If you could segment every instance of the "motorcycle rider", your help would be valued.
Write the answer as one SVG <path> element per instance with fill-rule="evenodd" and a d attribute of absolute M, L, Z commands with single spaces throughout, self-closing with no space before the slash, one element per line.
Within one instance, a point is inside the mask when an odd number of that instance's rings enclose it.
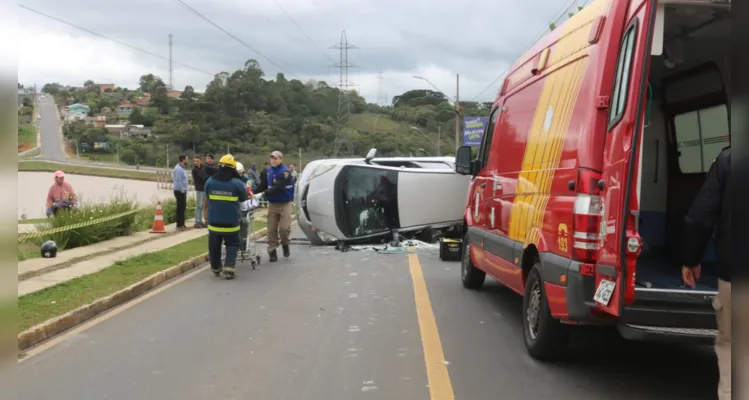
<path fill-rule="evenodd" d="M 46 203 L 47 208 L 46 213 L 47 217 L 54 214 L 55 216 L 60 209 L 66 209 L 77 206 L 77 199 L 72 185 L 65 181 L 65 173 L 59 170 L 54 173 L 54 181 L 48 192 Z"/>

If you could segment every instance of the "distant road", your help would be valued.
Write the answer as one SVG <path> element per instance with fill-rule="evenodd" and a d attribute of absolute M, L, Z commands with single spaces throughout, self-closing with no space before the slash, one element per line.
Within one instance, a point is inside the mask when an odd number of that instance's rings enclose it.
<path fill-rule="evenodd" d="M 164 168 L 159 168 L 142 166 L 138 168 L 134 166 L 124 165 L 116 165 L 69 158 L 64 150 L 64 144 L 61 132 L 61 126 L 62 122 L 57 118 L 56 106 L 52 97 L 48 95 L 44 100 L 40 99 L 38 107 L 41 117 L 38 121 L 41 135 L 41 155 L 29 159 L 37 161 L 48 161 L 73 165 L 79 165 L 94 166 L 102 168 L 121 170 L 137 170 L 148 171 L 167 170 Z"/>

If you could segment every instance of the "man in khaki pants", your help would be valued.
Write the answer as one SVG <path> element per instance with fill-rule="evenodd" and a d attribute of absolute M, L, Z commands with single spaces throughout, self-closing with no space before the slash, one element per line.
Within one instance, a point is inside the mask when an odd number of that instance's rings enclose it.
<path fill-rule="evenodd" d="M 731 400 L 731 324 L 732 320 L 731 307 L 731 271 L 732 265 L 730 245 L 730 211 L 728 201 L 728 183 L 731 166 L 731 151 L 729 146 L 721 151 L 714 161 L 699 193 L 685 218 L 683 245 L 683 259 L 682 276 L 685 283 L 694 289 L 701 274 L 700 263 L 707 243 L 714 233 L 717 245 L 718 283 L 718 295 L 713 302 L 717 317 L 718 334 L 714 345 L 718 361 L 720 374 L 718 392 L 719 400 Z"/>
<path fill-rule="evenodd" d="M 263 193 L 268 204 L 267 231 L 269 261 L 274 262 L 278 260 L 277 249 L 279 245 L 279 236 L 284 256 L 288 258 L 290 254 L 290 239 L 292 216 L 292 203 L 294 196 L 294 179 L 290 171 L 283 163 L 283 154 L 279 151 L 273 151 L 270 156 L 270 166 L 267 170 L 265 178 L 261 180 L 257 193 Z"/>

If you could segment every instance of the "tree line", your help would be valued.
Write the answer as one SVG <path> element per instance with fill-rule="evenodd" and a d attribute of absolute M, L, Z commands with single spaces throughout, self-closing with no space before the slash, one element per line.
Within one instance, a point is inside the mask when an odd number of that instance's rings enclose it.
<path fill-rule="evenodd" d="M 143 75 L 136 89 L 118 88 L 100 93 L 99 86 L 91 80 L 85 82 L 83 88 L 73 89 L 54 83 L 45 84 L 42 91 L 54 96 L 59 106 L 82 102 L 90 107 L 92 116 L 104 114 L 110 121 L 119 119 L 114 110 L 122 102 L 133 102 L 147 93 L 151 95 L 148 105 L 134 110 L 127 118 L 131 124 L 141 124 L 151 128 L 153 136 L 141 139 L 115 139 L 104 129 L 78 122 L 65 125 L 64 135 L 74 142 L 112 142 L 107 152 L 118 148 L 121 162 L 164 166 L 166 145 L 172 154 L 183 153 L 191 154 L 222 153 L 228 150 L 249 159 L 264 158 L 270 151 L 278 149 L 287 153 L 296 153 L 300 148 L 306 157 L 316 158 L 333 156 L 338 145 L 338 156 L 361 156 L 374 147 L 383 155 L 435 154 L 435 143 L 440 140 L 443 154 L 454 151 L 455 119 L 464 116 L 479 116 L 488 114 L 491 103 L 462 102 L 460 115 L 445 94 L 429 90 L 410 90 L 393 98 L 391 104 L 384 106 L 368 103 L 355 91 L 343 92 L 323 81 L 288 79 L 281 72 L 269 80 L 256 60 L 248 60 L 243 67 L 232 72 L 217 73 L 201 94 L 191 86 L 186 86 L 178 98 L 169 97 L 167 86 L 161 78 L 152 74 Z M 346 100 L 349 118 L 341 118 L 338 102 L 342 99 Z M 348 142 L 344 144 L 336 140 L 337 135 Z"/>

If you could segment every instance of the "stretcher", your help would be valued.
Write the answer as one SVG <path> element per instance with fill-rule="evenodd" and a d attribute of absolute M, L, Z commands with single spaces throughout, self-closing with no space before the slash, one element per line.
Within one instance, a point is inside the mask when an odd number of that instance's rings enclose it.
<path fill-rule="evenodd" d="M 261 194 L 244 202 L 241 207 L 242 219 L 240 225 L 240 260 L 243 262 L 250 259 L 252 269 L 255 270 L 257 265 L 260 264 L 261 258 L 257 248 L 257 244 L 256 239 L 253 234 L 255 233 L 253 229 L 256 211 L 260 208 L 260 202 Z"/>

